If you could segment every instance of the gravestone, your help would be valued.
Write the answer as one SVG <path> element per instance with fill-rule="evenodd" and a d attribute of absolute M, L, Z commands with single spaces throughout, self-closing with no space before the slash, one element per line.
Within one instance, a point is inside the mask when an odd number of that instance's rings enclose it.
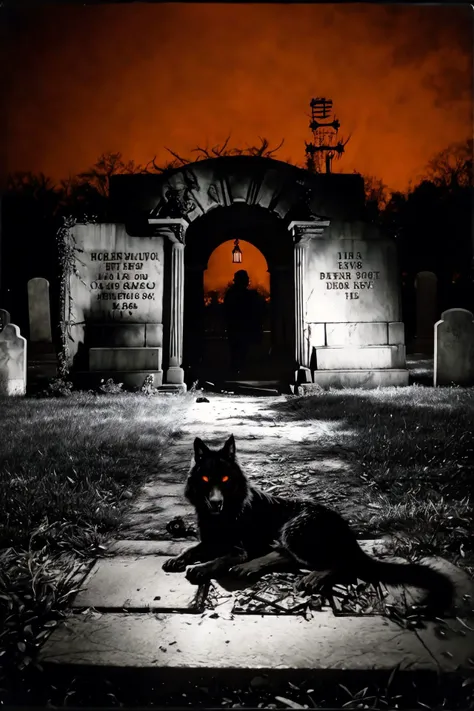
<path fill-rule="evenodd" d="M 49 281 L 39 276 L 28 281 L 28 295 L 29 325 L 30 335 L 28 353 L 28 381 L 30 385 L 39 384 L 44 385 L 44 381 L 57 377 L 57 354 L 52 339 L 49 286 Z"/>
<path fill-rule="evenodd" d="M 50 309 L 49 282 L 43 278 L 39 277 L 28 280 L 28 296 L 30 339 L 31 343 L 52 343 Z"/>
<path fill-rule="evenodd" d="M 26 364 L 27 352 L 26 339 L 20 335 L 20 330 L 17 325 L 9 323 L 3 329 L 0 334 L 0 394 L 12 396 L 15 395 L 24 395 L 26 391 Z"/>
<path fill-rule="evenodd" d="M 76 224 L 73 231 L 74 242 L 77 250 L 76 271 L 69 278 L 65 319 L 70 336 L 68 357 L 77 381 L 81 386 L 87 382 L 93 384 L 110 378 L 129 387 L 142 387 L 148 376 L 152 376 L 154 387 L 162 387 L 164 245 L 162 236 L 151 235 L 138 238 L 127 233 L 124 225 L 112 223 Z"/>
<path fill-rule="evenodd" d="M 443 311 L 441 320 L 436 323 L 434 329 L 435 336 L 434 341 L 434 385 L 452 385 L 469 386 L 474 385 L 474 315 L 470 311 L 459 308 Z"/>
<path fill-rule="evenodd" d="M 416 302 L 416 325 L 415 348 L 416 353 L 432 355 L 434 346 L 434 325 L 437 319 L 438 312 L 437 307 L 437 277 L 433 272 L 427 271 L 421 271 L 416 276 L 415 280 Z"/>
<path fill-rule="evenodd" d="M 297 331 L 301 332 L 299 362 L 306 365 L 305 373 L 299 373 L 302 390 L 310 391 L 315 384 L 324 387 L 353 387 L 408 386 L 404 325 L 401 319 L 400 288 L 396 266 L 396 246 L 393 240 L 383 237 L 375 227 L 361 222 L 346 223 L 333 220 L 326 227 L 323 220 L 319 229 L 318 222 L 295 222 L 290 224 L 296 242 L 295 275 L 297 307 Z"/>
<path fill-rule="evenodd" d="M 10 313 L 6 310 L 4 309 L 0 309 L 0 333 L 6 325 L 10 323 Z"/>

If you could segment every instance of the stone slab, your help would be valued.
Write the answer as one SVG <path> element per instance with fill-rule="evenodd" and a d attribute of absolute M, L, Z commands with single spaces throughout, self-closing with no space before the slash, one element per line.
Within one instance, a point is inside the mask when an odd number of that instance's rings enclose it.
<path fill-rule="evenodd" d="M 397 344 L 405 345 L 405 326 L 403 322 L 392 322 L 388 324 L 388 341 L 389 345 L 399 345 Z"/>
<path fill-rule="evenodd" d="M 385 345 L 388 343 L 387 322 L 377 322 L 375 323 L 326 323 L 326 346 L 330 347 L 335 346 L 362 346 Z"/>
<path fill-rule="evenodd" d="M 90 347 L 125 347 L 129 348 L 152 347 L 162 347 L 163 335 L 163 325 L 159 323 L 127 323 L 120 322 L 116 323 L 92 323 L 88 324 L 88 331 L 87 342 Z"/>
<path fill-rule="evenodd" d="M 421 562 L 441 571 L 453 581 L 456 589 L 455 601 L 453 610 L 448 613 L 449 617 L 461 616 L 474 617 L 474 583 L 465 572 L 458 567 L 439 557 L 424 558 Z M 108 547 L 108 553 L 120 556 L 133 556 L 137 558 L 141 556 L 168 557 L 177 555 L 190 546 L 195 545 L 196 540 L 183 539 L 178 541 L 164 540 L 146 541 L 128 540 L 116 541 Z M 386 602 L 402 607 L 406 604 L 410 605 L 419 604 L 422 600 L 425 594 L 423 590 L 409 586 L 394 587 L 386 585 L 389 595 Z M 360 540 L 359 543 L 362 549 L 368 554 L 375 557 L 396 562 L 407 562 L 403 559 L 387 554 L 389 539 L 375 539 L 373 540 Z M 213 585 L 220 586 L 215 580 Z M 161 598 L 166 601 L 166 596 Z"/>
<path fill-rule="evenodd" d="M 138 239 L 128 234 L 124 224 L 112 223 L 83 224 L 75 224 L 72 234 L 79 252 L 76 262 L 77 272 L 69 279 L 69 292 L 72 322 L 71 333 L 72 340 L 69 347 L 69 358 L 72 363 L 80 344 L 85 342 L 84 324 L 117 322 L 134 324 L 163 323 L 163 295 L 164 249 L 162 236 L 142 236 Z"/>
<path fill-rule="evenodd" d="M 146 347 L 140 348 L 130 348 L 113 347 L 109 348 L 90 348 L 89 353 L 89 366 L 92 371 L 99 371 L 103 370 L 114 371 L 141 371 L 149 369 L 157 371 L 161 371 L 162 353 L 162 348 L 157 348 Z"/>
<path fill-rule="evenodd" d="M 399 321 L 401 316 L 399 298 L 400 289 L 396 253 L 397 248 L 395 241 L 383 238 L 371 239 L 368 233 L 374 228 L 368 225 L 341 223 L 333 219 L 321 238 L 311 239 L 306 249 L 306 275 L 304 287 L 305 297 L 305 320 L 310 323 L 328 322 L 329 318 L 331 323 L 389 322 Z M 350 238 L 349 234 L 357 234 L 356 238 Z"/>
<path fill-rule="evenodd" d="M 235 620 L 207 615 L 139 614 L 110 613 L 72 616 L 58 627 L 42 647 L 39 657 L 40 664 L 60 663 L 69 665 L 124 668 L 191 670 L 207 670 L 221 674 L 227 670 L 267 670 L 356 671 L 391 670 L 399 664 L 401 670 L 419 670 L 449 672 L 468 667 L 468 659 L 474 655 L 474 635 L 459 636 L 455 644 L 435 637 L 434 627 L 427 630 L 422 643 L 416 633 L 403 629 L 381 617 L 350 617 L 336 618 L 329 612 L 320 612 L 310 620 L 294 616 L 240 616 Z"/>
<path fill-rule="evenodd" d="M 323 347 L 327 345 L 326 340 L 326 323 L 308 323 L 308 336 L 310 347 Z"/>
<path fill-rule="evenodd" d="M 319 370 L 313 372 L 313 383 L 305 383 L 299 386 L 299 390 L 304 394 L 310 394 L 313 392 L 317 392 L 319 388 L 355 388 L 370 389 L 380 387 L 393 387 L 391 386 L 404 387 L 409 385 L 409 371 L 405 369 L 396 369 L 370 370 L 360 369 L 358 370 L 337 370 L 327 371 Z"/>
<path fill-rule="evenodd" d="M 474 385 L 474 314 L 466 309 L 454 308 L 442 313 L 441 320 L 436 323 L 434 329 L 435 336 L 434 351 L 434 385 L 453 385 L 469 386 Z"/>
<path fill-rule="evenodd" d="M 117 347 L 138 348 L 146 346 L 146 323 L 113 323 L 109 324 L 97 323 L 88 324 L 87 339 L 89 347 L 99 347 L 103 346 L 112 347 Z"/>
<path fill-rule="evenodd" d="M 130 609 L 135 610 L 168 610 L 190 612 L 196 612 L 200 609 L 197 599 L 199 589 L 188 581 L 182 573 L 166 573 L 161 566 L 168 556 L 147 556 L 135 558 L 120 556 L 98 560 L 81 586 L 84 590 L 78 593 L 72 604 L 72 608 L 85 608 L 92 607 L 97 609 L 116 610 Z"/>
<path fill-rule="evenodd" d="M 148 347 L 163 347 L 163 323 L 147 323 L 145 335 L 146 341 L 145 345 Z"/>
<path fill-rule="evenodd" d="M 184 383 L 179 383 L 173 384 L 170 383 L 161 385 L 159 388 L 160 393 L 164 394 L 168 393 L 169 394 L 185 394 L 187 391 L 187 385 Z"/>
<path fill-rule="evenodd" d="M 223 384 L 226 389 L 229 388 L 236 393 L 240 393 L 245 395 L 264 396 L 275 396 L 279 394 L 278 388 L 266 387 L 260 387 L 249 384 L 251 383 L 236 381 L 229 381 Z"/>
<path fill-rule="evenodd" d="M 28 294 L 29 324 L 29 333 L 31 342 L 40 342 L 51 343 L 52 339 L 50 308 L 49 282 L 45 278 L 40 277 L 30 279 L 27 286 Z"/>
<path fill-rule="evenodd" d="M 153 377 L 153 387 L 160 388 L 163 382 L 163 370 L 145 370 L 143 371 L 79 371 L 73 374 L 74 379 L 81 388 L 86 389 L 89 387 L 97 387 L 102 380 L 106 381 L 111 378 L 115 383 L 123 383 L 125 387 L 134 388 L 141 388 L 146 378 L 150 375 Z"/>
<path fill-rule="evenodd" d="M 27 357 L 27 343 L 25 338 L 21 336 L 19 327 L 9 322 L 0 333 L 0 394 L 11 396 L 20 396 L 25 395 L 26 391 Z"/>
<path fill-rule="evenodd" d="M 316 348 L 316 361 L 318 370 L 353 369 L 366 369 L 403 368 L 406 363 L 406 355 L 405 346 L 400 345 L 398 346 L 370 346 L 334 347 Z"/>
<path fill-rule="evenodd" d="M 121 556 L 160 556 L 171 557 L 179 554 L 187 548 L 196 544 L 196 540 L 119 540 L 111 542 L 107 549 L 108 553 Z"/>

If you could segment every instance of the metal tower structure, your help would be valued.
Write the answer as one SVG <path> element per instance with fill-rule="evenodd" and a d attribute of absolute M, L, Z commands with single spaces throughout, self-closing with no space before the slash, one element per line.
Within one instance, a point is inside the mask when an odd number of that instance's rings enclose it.
<path fill-rule="evenodd" d="M 311 111 L 311 121 L 309 126 L 313 134 L 313 142 L 309 143 L 305 143 L 305 151 L 307 155 L 307 166 L 310 171 L 315 172 L 322 172 L 331 173 L 332 161 L 335 157 L 338 159 L 344 154 L 345 146 L 349 140 L 350 136 L 346 141 L 338 140 L 338 131 L 340 127 L 340 123 L 333 113 L 333 103 L 331 99 L 327 99 L 323 97 L 312 98 L 310 103 Z"/>

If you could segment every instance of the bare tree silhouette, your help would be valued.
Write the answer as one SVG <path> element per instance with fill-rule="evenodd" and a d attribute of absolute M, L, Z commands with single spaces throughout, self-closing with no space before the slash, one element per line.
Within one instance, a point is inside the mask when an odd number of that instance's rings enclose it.
<path fill-rule="evenodd" d="M 465 141 L 452 144 L 438 153 L 429 161 L 426 171 L 426 178 L 439 187 L 451 189 L 458 187 L 473 187 L 473 139 L 471 138 Z"/>

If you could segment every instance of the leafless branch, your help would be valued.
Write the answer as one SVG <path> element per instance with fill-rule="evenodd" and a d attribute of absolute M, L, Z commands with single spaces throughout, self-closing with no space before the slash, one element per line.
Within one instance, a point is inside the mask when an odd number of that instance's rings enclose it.
<path fill-rule="evenodd" d="M 221 157 L 228 154 L 227 150 L 226 152 L 227 145 L 230 139 L 230 135 L 229 135 L 222 146 L 217 145 L 211 149 L 214 156 L 217 157 Z"/>
<path fill-rule="evenodd" d="M 181 165 L 185 165 L 190 163 L 189 159 L 182 158 L 179 154 L 166 147 L 165 148 Z"/>
<path fill-rule="evenodd" d="M 275 148 L 267 151 L 264 157 L 268 157 L 269 158 L 273 156 L 284 144 L 284 139 L 283 137 L 279 145 Z"/>
<path fill-rule="evenodd" d="M 202 148 L 198 146 L 192 150 L 191 152 L 201 153 L 205 158 L 210 159 L 213 157 L 207 148 Z M 200 159 L 198 156 L 198 160 Z"/>

